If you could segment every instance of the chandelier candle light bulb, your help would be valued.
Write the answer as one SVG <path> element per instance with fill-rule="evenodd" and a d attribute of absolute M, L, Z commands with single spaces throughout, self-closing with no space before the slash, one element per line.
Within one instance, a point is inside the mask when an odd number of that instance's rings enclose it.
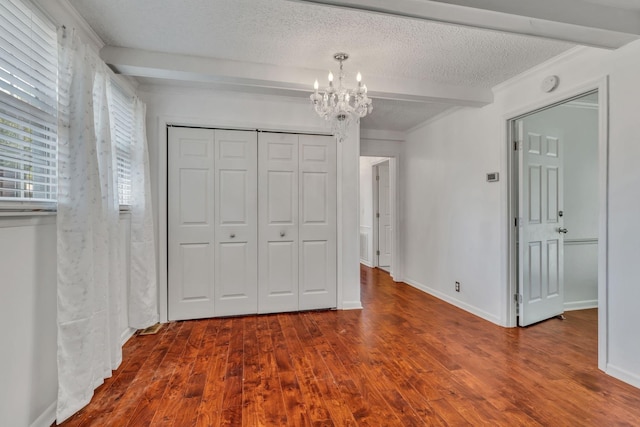
<path fill-rule="evenodd" d="M 331 122 L 333 132 L 339 141 L 343 141 L 350 122 L 355 118 L 357 120 L 372 112 L 372 101 L 367 95 L 367 87 L 362 81 L 362 74 L 358 72 L 356 78 L 358 85 L 357 89 L 351 90 L 343 87 L 343 80 L 344 76 L 343 67 L 343 63 L 349 56 L 345 53 L 336 53 L 333 58 L 340 63 L 340 71 L 338 75 L 338 85 L 336 89 L 333 84 L 334 76 L 330 71 L 328 77 L 329 84 L 324 93 L 319 93 L 319 85 L 317 79 L 314 83 L 314 92 L 310 97 L 315 110 L 318 115 L 326 120 Z"/>

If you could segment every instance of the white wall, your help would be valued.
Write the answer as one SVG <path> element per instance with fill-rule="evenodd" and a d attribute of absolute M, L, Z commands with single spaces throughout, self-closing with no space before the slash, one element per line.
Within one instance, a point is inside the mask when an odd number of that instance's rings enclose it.
<path fill-rule="evenodd" d="M 3 326 L 0 366 L 4 367 L 0 372 L 0 424 L 4 426 L 50 426 L 55 419 L 55 405 L 57 397 L 57 299 L 56 230 L 55 215 L 38 216 L 0 217 L 0 314 L 0 322 Z M 133 331 L 128 328 L 127 308 L 125 299 L 128 294 L 129 274 L 129 237 L 130 219 L 128 214 L 122 214 L 120 221 L 120 236 L 124 238 L 120 252 L 124 267 L 121 294 L 123 300 L 121 308 L 120 329 L 123 342 L 130 337 Z"/>
<path fill-rule="evenodd" d="M 57 341 L 56 314 L 57 310 L 56 295 L 56 233 L 55 216 L 16 218 L 0 218 L 0 306 L 0 322 L 2 326 L 2 348 L 0 355 L 0 404 L 1 424 L 9 426 L 29 426 L 56 401 L 57 389 L 57 364 L 56 359 Z"/>
<path fill-rule="evenodd" d="M 402 244 L 404 256 L 404 281 L 493 322 L 501 324 L 501 232 L 500 213 L 502 190 L 500 183 L 486 183 L 486 172 L 500 171 L 500 137 L 486 137 L 497 132 L 497 126 L 492 126 L 492 111 L 488 108 L 476 110 L 466 109 L 440 119 L 408 134 L 405 143 L 404 160 L 401 165 L 401 185 L 404 191 L 403 215 L 401 221 Z M 457 280 L 461 285 L 461 292 L 455 292 L 454 284 Z"/>
<path fill-rule="evenodd" d="M 598 219 L 599 215 L 598 170 L 598 110 L 568 103 L 527 116 L 524 120 L 528 129 L 535 129 L 545 134 L 562 136 L 564 175 L 564 226 L 569 232 L 564 236 L 564 302 L 566 310 L 590 308 L 597 307 L 598 286 Z"/>
<path fill-rule="evenodd" d="M 640 246 L 640 199 L 637 195 L 640 187 L 640 168 L 636 165 L 640 154 L 640 121 L 637 116 L 640 109 L 640 41 L 614 51 L 586 48 L 576 49 L 495 89 L 495 103 L 480 109 L 462 109 L 407 134 L 401 185 L 405 188 L 403 227 L 406 278 L 415 285 L 499 324 L 510 324 L 509 309 L 511 304 L 508 287 L 508 228 L 511 220 L 507 216 L 507 162 L 506 121 L 515 112 L 523 113 L 587 87 L 595 87 L 602 78 L 609 75 L 609 101 L 608 246 L 607 306 L 600 306 L 600 312 L 606 314 L 608 339 L 600 350 L 600 367 L 610 374 L 640 387 L 640 341 L 637 337 L 636 313 L 640 307 L 640 289 L 638 285 Z M 540 92 L 540 83 L 544 77 L 554 74 L 560 77 L 560 86 L 553 94 Z M 486 183 L 484 173 L 498 170 L 502 178 L 499 183 Z M 462 292 L 457 295 L 453 290 L 453 280 L 461 280 Z"/>
<path fill-rule="evenodd" d="M 141 97 L 147 105 L 147 128 L 151 169 L 152 192 L 155 196 L 154 206 L 158 253 L 160 308 L 161 319 L 166 320 L 166 286 L 167 282 L 166 223 L 166 123 L 199 126 L 298 132 L 328 133 L 329 129 L 324 121 L 316 115 L 306 98 L 294 98 L 215 91 L 213 90 L 168 85 L 143 85 L 138 88 Z M 359 141 L 359 127 L 354 122 L 346 140 L 338 145 L 338 255 L 338 308 L 361 308 L 359 282 L 359 228 L 358 224 L 359 160 L 359 145 L 353 141 Z"/>

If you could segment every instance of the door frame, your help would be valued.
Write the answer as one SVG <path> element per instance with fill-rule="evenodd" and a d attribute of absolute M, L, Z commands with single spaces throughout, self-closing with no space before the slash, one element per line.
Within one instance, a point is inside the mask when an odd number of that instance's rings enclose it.
<path fill-rule="evenodd" d="M 389 188 L 390 220 L 391 224 L 395 226 L 395 220 L 394 211 L 391 201 L 393 198 L 391 194 L 396 189 L 392 189 L 391 182 L 391 158 L 385 157 L 385 158 L 376 162 L 371 164 L 373 193 L 372 202 L 373 206 L 372 213 L 373 217 L 372 236 L 373 255 L 374 261 L 372 265 L 380 269 L 379 256 L 376 251 L 379 250 L 379 218 L 375 216 L 379 209 L 379 181 L 376 180 L 377 172 L 377 167 L 381 164 L 388 162 L 389 172 Z M 394 244 L 396 230 L 393 228 L 391 247 L 392 254 L 389 267 L 389 272 L 393 271 L 393 254 L 395 249 Z"/>
<path fill-rule="evenodd" d="M 383 157 L 389 162 L 390 198 L 391 220 L 394 231 L 392 241 L 392 254 L 389 274 L 394 282 L 403 282 L 403 269 L 401 253 L 401 237 L 400 220 L 401 213 L 400 192 L 400 174 L 401 156 L 400 149 L 396 150 L 383 147 L 370 148 L 367 146 L 361 146 L 359 157 Z M 372 178 L 372 186 L 375 185 L 375 178 Z M 372 263 L 373 267 L 377 266 L 377 263 Z M 375 138 L 365 138 L 369 140 Z M 372 248 L 374 243 L 372 241 Z"/>
<path fill-rule="evenodd" d="M 516 119 L 560 104 L 589 92 L 598 91 L 598 177 L 599 197 L 598 258 L 598 368 L 606 372 L 608 340 L 608 302 L 607 298 L 608 280 L 608 181 L 609 121 L 608 105 L 609 95 L 609 75 L 559 93 L 533 104 L 511 112 L 504 116 L 505 136 L 503 147 L 506 151 L 503 157 L 507 163 L 506 195 L 507 195 L 505 226 L 507 244 L 506 265 L 506 287 L 505 302 L 507 327 L 517 327 L 517 303 L 514 297 L 517 293 L 517 276 L 518 256 L 516 242 L 517 235 L 515 224 L 515 218 L 518 211 L 518 192 L 517 159 L 514 154 L 513 143 L 515 137 L 513 123 Z"/>

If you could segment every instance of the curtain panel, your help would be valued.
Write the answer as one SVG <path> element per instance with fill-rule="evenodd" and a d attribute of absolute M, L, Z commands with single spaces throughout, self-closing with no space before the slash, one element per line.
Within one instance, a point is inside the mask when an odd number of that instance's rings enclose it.
<path fill-rule="evenodd" d="M 119 251 L 121 247 L 119 228 L 119 210 L 115 121 L 110 119 L 115 110 L 111 95 L 111 74 L 106 65 L 93 50 L 81 41 L 74 31 L 67 31 L 59 30 L 58 180 L 57 238 L 58 382 L 57 422 L 61 423 L 90 402 L 95 389 L 120 365 L 122 358 L 120 315 L 120 289 L 126 289 Z M 149 174 L 149 161 L 145 128 L 146 105 L 136 97 L 133 112 L 135 126 L 131 136 L 131 171 L 132 183 L 129 291 L 127 298 L 129 326 L 140 330 L 158 322 L 156 254 Z"/>
<path fill-rule="evenodd" d="M 114 172 L 115 152 L 112 142 L 107 99 L 109 80 L 106 65 L 71 31 L 62 30 L 60 36 L 59 59 L 59 141 L 57 226 L 58 314 L 58 381 L 57 422 L 61 422 L 90 402 L 95 388 L 101 384 L 122 361 L 119 325 L 119 291 L 122 287 L 118 251 L 118 234 L 119 211 L 116 176 Z"/>
<path fill-rule="evenodd" d="M 131 187 L 132 192 L 131 201 L 131 260 L 129 302 L 128 318 L 130 327 L 140 329 L 148 327 L 158 322 L 156 253 L 150 183 L 149 159 L 147 147 L 146 128 L 146 105 L 136 97 L 134 101 L 134 135 L 132 143 L 131 156 L 132 169 L 131 174 Z"/>

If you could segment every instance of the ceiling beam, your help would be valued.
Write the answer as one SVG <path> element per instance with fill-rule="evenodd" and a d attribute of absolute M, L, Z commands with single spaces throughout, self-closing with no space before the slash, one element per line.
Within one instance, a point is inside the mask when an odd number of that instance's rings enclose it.
<path fill-rule="evenodd" d="M 252 87 L 257 91 L 290 95 L 294 93 L 307 97 L 312 91 L 314 79 L 325 75 L 326 70 L 317 70 L 220 59 L 177 54 L 172 54 L 109 46 L 105 46 L 100 52 L 100 56 L 116 72 L 124 75 L 189 82 L 208 83 L 215 87 L 226 86 L 232 88 L 243 87 L 248 88 Z M 368 75 L 366 83 L 371 89 L 368 94 L 374 98 L 421 102 L 434 102 L 460 106 L 468 106 L 477 107 L 487 105 L 493 101 L 493 92 L 487 88 L 467 87 L 439 84 L 423 80 L 391 79 Z"/>
<path fill-rule="evenodd" d="M 601 48 L 615 49 L 640 38 L 640 11 L 630 10 L 594 3 L 584 0 L 393 0 L 289 0 L 292 1 L 324 5 L 444 23 L 552 39 Z"/>

